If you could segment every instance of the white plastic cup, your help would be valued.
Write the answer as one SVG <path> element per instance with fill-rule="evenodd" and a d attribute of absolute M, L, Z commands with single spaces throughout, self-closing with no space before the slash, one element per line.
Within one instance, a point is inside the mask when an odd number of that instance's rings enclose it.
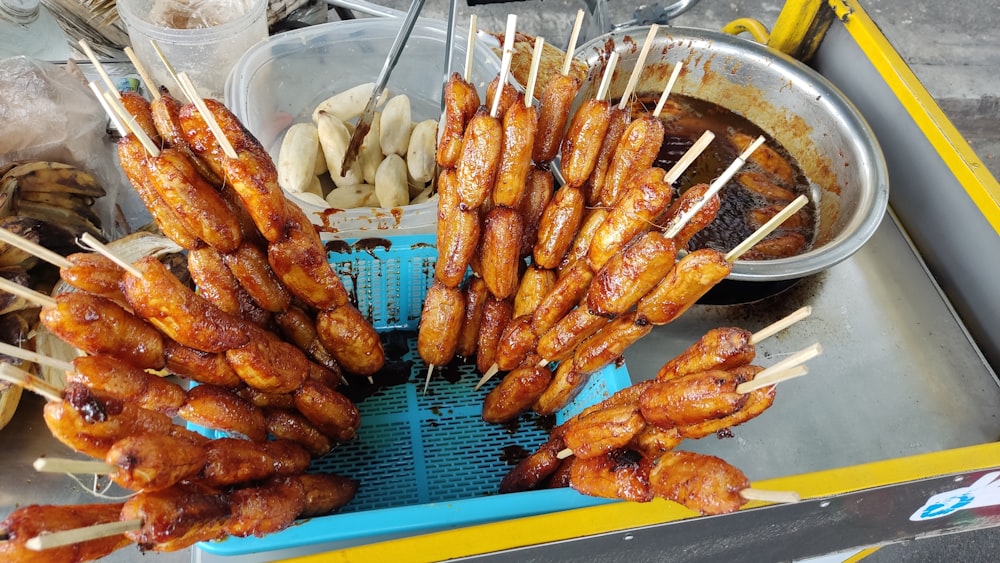
<path fill-rule="evenodd" d="M 237 61 L 251 46 L 267 38 L 268 32 L 266 15 L 268 0 L 205 0 L 194 2 L 179 0 L 118 0 L 117 5 L 120 16 L 126 25 L 132 47 L 141 64 L 145 66 L 156 84 L 147 86 L 152 87 L 164 85 L 173 92 L 179 92 L 179 88 L 154 50 L 151 41 L 156 42 L 175 72 L 186 72 L 202 97 L 223 99 L 226 78 Z"/>

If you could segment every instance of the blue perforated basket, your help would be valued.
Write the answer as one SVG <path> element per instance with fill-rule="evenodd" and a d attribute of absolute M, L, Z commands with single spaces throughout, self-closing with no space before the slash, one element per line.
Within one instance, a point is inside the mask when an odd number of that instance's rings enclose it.
<path fill-rule="evenodd" d="M 356 440 L 340 445 L 324 457 L 314 460 L 309 471 L 330 472 L 360 481 L 357 496 L 336 514 L 302 521 L 281 532 L 261 538 L 235 538 L 199 544 L 205 551 L 228 556 L 341 542 L 346 545 L 601 504 L 609 500 L 584 496 L 568 488 L 499 495 L 496 488 L 516 462 L 517 454 L 532 452 L 548 439 L 549 428 L 534 414 L 521 415 L 516 424 L 494 425 L 481 421 L 482 399 L 499 380 L 499 376 L 478 391 L 472 391 L 480 376 L 473 364 L 449 365 L 447 377 L 434 376 L 426 394 L 422 393 L 426 368 L 416 351 L 416 330 L 427 288 L 432 283 L 436 252 L 433 236 L 419 235 L 362 240 L 333 250 L 329 258 L 360 308 L 380 331 L 413 331 L 399 360 L 411 363 L 408 382 L 386 388 L 358 403 L 362 421 Z M 608 367 L 595 374 L 574 401 L 556 415 L 556 424 L 631 383 L 625 366 Z M 200 429 L 205 435 L 216 436 L 215 432 Z"/>

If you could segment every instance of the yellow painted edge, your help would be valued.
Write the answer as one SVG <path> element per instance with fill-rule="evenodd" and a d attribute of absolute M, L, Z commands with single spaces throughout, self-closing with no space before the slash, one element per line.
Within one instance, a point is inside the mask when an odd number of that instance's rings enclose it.
<path fill-rule="evenodd" d="M 722 29 L 723 32 L 731 35 L 737 35 L 746 32 L 752 36 L 754 40 L 762 44 L 769 43 L 770 35 L 765 25 L 756 19 L 750 18 L 739 18 L 728 23 Z"/>
<path fill-rule="evenodd" d="M 857 563 L 878 551 L 883 546 L 874 546 L 862 550 L 844 561 L 843 563 Z"/>
<path fill-rule="evenodd" d="M 853 0 L 829 0 L 829 5 L 896 96 L 996 232 L 1000 235 L 1000 185 L 937 104 L 933 98 L 898 54 L 884 35 L 858 2 Z"/>
<path fill-rule="evenodd" d="M 674 503 L 657 500 L 645 504 L 623 502 L 463 528 L 377 543 L 285 560 L 289 562 L 304 563 L 390 561 L 436 561 L 630 529 L 695 517 L 695 513 Z M 779 478 L 753 483 L 755 489 L 795 491 L 804 499 L 826 498 L 845 493 L 953 474 L 990 469 L 1000 467 L 1000 442 L 997 442 Z M 765 506 L 764 502 L 750 502 L 745 508 Z"/>
<path fill-rule="evenodd" d="M 810 34 L 819 11 L 823 4 L 823 0 L 787 0 L 777 18 L 767 41 L 767 45 L 780 51 L 791 54 L 799 50 Z"/>

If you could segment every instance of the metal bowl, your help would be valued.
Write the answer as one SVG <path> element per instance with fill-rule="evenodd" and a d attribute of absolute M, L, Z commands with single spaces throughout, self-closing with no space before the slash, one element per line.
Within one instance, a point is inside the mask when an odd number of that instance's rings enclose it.
<path fill-rule="evenodd" d="M 697 29 L 672 27 L 662 28 L 649 52 L 635 94 L 658 96 L 665 86 L 676 63 L 683 62 L 683 69 L 672 91 L 722 106 L 748 119 L 777 141 L 794 157 L 810 183 L 810 193 L 817 211 L 817 233 L 810 250 L 791 257 L 757 261 L 737 260 L 729 280 L 768 281 L 790 280 L 817 273 L 847 259 L 871 237 L 885 213 L 888 200 L 888 175 L 882 152 L 870 128 L 856 108 L 830 82 L 804 64 L 768 47 L 723 33 Z M 580 99 L 594 96 L 611 53 L 617 50 L 620 58 L 610 85 L 609 100 L 621 97 L 650 28 L 632 27 L 600 36 L 579 47 L 575 54 L 590 65 L 590 75 L 581 90 Z"/>

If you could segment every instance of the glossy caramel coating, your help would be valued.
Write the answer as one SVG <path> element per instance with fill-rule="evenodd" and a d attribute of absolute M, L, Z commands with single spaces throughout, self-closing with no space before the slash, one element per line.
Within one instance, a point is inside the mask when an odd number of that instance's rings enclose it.
<path fill-rule="evenodd" d="M 500 162 L 503 140 L 502 124 L 498 118 L 490 116 L 485 107 L 481 108 L 469 122 L 464 134 L 461 155 L 455 167 L 456 173 L 456 188 L 461 203 L 471 210 L 477 208 L 491 196 Z"/>
<path fill-rule="evenodd" d="M 485 217 L 480 246 L 482 261 L 482 276 L 492 294 L 501 299 L 514 296 L 517 291 L 521 268 L 520 247 L 524 227 L 520 213 L 511 207 L 496 206 Z"/>
<path fill-rule="evenodd" d="M 582 343 L 578 345 L 573 355 L 575 367 L 583 371 L 594 372 L 619 360 L 627 348 L 649 333 L 653 327 L 648 323 L 637 322 L 633 311 L 614 319 L 588 338 Z"/>
<path fill-rule="evenodd" d="M 117 484 L 134 491 L 150 491 L 164 489 L 186 479 L 194 478 L 203 470 L 208 458 L 204 447 L 192 445 L 189 441 L 174 436 L 151 434 L 143 434 L 124 437 L 113 444 L 104 459 L 108 463 L 118 468 L 111 476 Z"/>
<path fill-rule="evenodd" d="M 74 370 L 67 374 L 67 381 L 81 383 L 101 395 L 132 402 L 143 408 L 159 412 L 174 417 L 187 400 L 187 394 L 180 385 L 158 376 L 111 356 L 105 355 L 90 355 L 74 358 L 73 362 Z"/>
<path fill-rule="evenodd" d="M 682 426 L 720 418 L 732 414 L 741 408 L 746 399 L 746 395 L 735 392 L 740 380 L 731 373 L 723 370 L 712 370 L 656 383 L 648 389 L 640 396 L 639 405 L 643 415 L 649 423 L 665 428 Z"/>
<path fill-rule="evenodd" d="M 569 118 L 571 106 L 582 84 L 580 79 L 570 74 L 556 76 L 547 82 L 539 98 L 539 110 L 537 130 L 534 146 L 532 148 L 532 161 L 539 163 L 548 163 L 556 157 L 560 148 Z"/>
<path fill-rule="evenodd" d="M 600 191 L 599 200 L 602 205 L 610 206 L 615 204 L 624 192 L 628 180 L 635 172 L 650 168 L 656 159 L 663 141 L 664 133 L 663 123 L 656 117 L 646 114 L 635 119 L 629 123 L 615 148 L 615 152 L 609 167 L 605 184 Z"/>
<path fill-rule="evenodd" d="M 347 304 L 332 310 L 321 311 L 317 316 L 317 331 L 320 341 L 346 372 L 361 375 L 372 375 L 382 368 L 385 362 L 385 356 L 380 337 L 371 324 L 353 305 Z"/>
<path fill-rule="evenodd" d="M 635 452 L 618 449 L 594 457 L 574 460 L 570 470 L 570 486 L 575 490 L 587 495 L 605 498 L 615 498 L 638 502 L 649 502 L 653 497 L 649 477 L 652 461 Z"/>
<path fill-rule="evenodd" d="M 325 435 L 336 441 L 346 441 L 355 437 L 361 421 L 357 407 L 345 396 L 333 389 L 314 380 L 307 379 L 300 388 L 294 394 L 294 403 L 299 412 L 304 416 Z"/>
<path fill-rule="evenodd" d="M 245 345 L 249 340 L 246 322 L 217 308 L 186 286 L 153 257 L 145 257 L 132 264 L 142 276 L 137 276 L 127 273 L 123 276 L 120 286 L 129 304 L 137 314 L 168 336 L 180 343 L 205 352 L 220 352 Z"/>
<path fill-rule="evenodd" d="M 164 353 L 167 369 L 179 376 L 191 379 L 197 382 L 232 388 L 239 386 L 242 382 L 239 376 L 232 368 L 227 361 L 224 354 L 205 352 L 182 345 L 167 338 L 164 343 Z"/>
<path fill-rule="evenodd" d="M 204 180 L 197 169 L 179 149 L 167 148 L 160 151 L 159 156 L 146 158 L 146 165 L 150 180 L 165 205 L 169 207 L 187 230 L 209 245 L 221 252 L 230 252 L 236 249 L 242 240 L 240 224 L 230 212 L 226 203 L 211 184 Z"/>
<path fill-rule="evenodd" d="M 33 504 L 20 507 L 10 513 L 0 524 L 0 558 L 4 561 L 24 563 L 73 563 L 100 559 L 133 543 L 125 535 L 119 534 L 39 551 L 29 549 L 24 545 L 27 541 L 44 533 L 58 532 L 119 521 L 123 503 L 98 503 L 78 505 L 43 505 Z"/>
<path fill-rule="evenodd" d="M 622 314 L 629 310 L 645 295 L 659 283 L 674 267 L 677 251 L 676 242 L 657 231 L 647 231 L 640 234 L 619 253 L 610 258 L 604 266 L 596 273 L 588 291 L 586 305 L 591 313 L 607 317 L 611 317 Z"/>
<path fill-rule="evenodd" d="M 455 349 L 455 355 L 462 358 L 471 358 L 476 352 L 485 303 L 489 295 L 488 289 L 484 280 L 477 276 L 470 276 L 463 285 L 462 292 L 465 305 L 461 327 Z"/>
<path fill-rule="evenodd" d="M 591 174 L 611 120 L 611 110 L 608 102 L 588 98 L 574 113 L 562 143 L 560 168 L 565 185 L 578 188 L 584 184 Z"/>
<path fill-rule="evenodd" d="M 500 384 L 488 393 L 483 404 L 482 417 L 485 422 L 492 423 L 501 423 L 514 419 L 522 413 L 528 411 L 540 395 L 547 387 L 552 379 L 552 372 L 546 367 L 529 366 L 515 369 L 506 374 Z"/>
<path fill-rule="evenodd" d="M 464 80 L 460 74 L 456 72 L 450 75 L 443 92 L 444 108 L 443 122 L 436 152 L 436 160 L 439 166 L 444 169 L 453 168 L 457 163 L 461 153 L 463 135 L 467 124 L 481 105 L 477 90 L 473 85 Z"/>
<path fill-rule="evenodd" d="M 584 196 L 579 188 L 566 184 L 558 189 L 544 211 L 539 222 L 537 238 L 533 251 L 534 263 L 540 267 L 553 269 L 558 267 L 576 236 L 582 222 L 585 209 Z"/>
<path fill-rule="evenodd" d="M 290 293 L 308 305 L 320 310 L 336 308 L 348 303 L 348 296 L 342 282 L 330 265 L 325 247 L 314 226 L 304 212 L 296 206 L 289 206 L 286 223 L 282 235 L 271 241 L 267 249 L 268 262 L 277 278 L 281 281 Z"/>
<path fill-rule="evenodd" d="M 666 324 L 677 318 L 713 287 L 728 276 L 733 266 L 719 252 L 708 249 L 701 249 L 685 255 L 655 288 L 640 299 L 637 306 L 638 318 L 659 325 Z"/>
<path fill-rule="evenodd" d="M 625 447 L 646 426 L 646 422 L 637 406 L 621 406 L 602 409 L 572 419 L 568 422 L 564 437 L 566 447 L 571 449 L 575 457 L 585 459 L 605 454 L 615 449 Z"/>
<path fill-rule="evenodd" d="M 257 442 L 262 442 L 268 439 L 263 412 L 257 407 L 243 399 L 231 390 L 210 385 L 197 385 L 188 392 L 188 401 L 179 411 L 179 415 L 187 421 L 204 427 L 222 431 Z"/>
<path fill-rule="evenodd" d="M 292 477 L 273 477 L 258 485 L 237 489 L 230 494 L 231 515 L 225 526 L 226 533 L 238 537 L 254 536 L 259 537 L 285 529 L 293 523 L 306 506 L 306 497 L 304 487 L 300 481 Z"/>
<path fill-rule="evenodd" d="M 39 319 L 45 328 L 68 343 L 88 353 L 114 356 L 142 369 L 161 369 L 165 363 L 162 336 L 153 326 L 109 299 L 81 292 L 66 292 L 56 296 L 56 306 L 42 309 Z"/>
<path fill-rule="evenodd" d="M 722 514 L 736 511 L 747 501 L 740 496 L 740 491 L 750 487 L 750 481 L 741 471 L 717 457 L 681 451 L 670 451 L 659 457 L 649 474 L 650 487 L 655 496 L 676 502 L 702 514 Z"/>
<path fill-rule="evenodd" d="M 523 95 L 519 94 L 515 102 L 511 104 L 503 115 L 502 124 L 503 140 L 496 180 L 491 196 L 494 204 L 515 208 L 524 194 L 526 180 L 532 164 L 531 154 L 538 124 L 538 115 L 534 107 L 525 105 Z"/>
<path fill-rule="evenodd" d="M 601 269 L 613 256 L 617 254 L 637 236 L 653 228 L 658 217 L 668 209 L 673 197 L 673 187 L 663 180 L 665 173 L 661 168 L 652 167 L 635 173 L 628 181 L 619 201 L 607 212 L 604 221 L 596 228 L 589 246 L 586 250 L 588 262 L 595 272 Z"/>
<path fill-rule="evenodd" d="M 658 371 L 655 379 L 665 381 L 686 375 L 715 369 L 728 370 L 749 363 L 755 358 L 756 348 L 751 342 L 752 334 L 747 330 L 736 327 L 722 327 L 712 329 L 675 357 L 665 363 Z"/>
<path fill-rule="evenodd" d="M 465 301 L 461 288 L 449 287 L 436 280 L 428 290 L 423 305 L 418 333 L 418 352 L 426 364 L 439 366 L 448 364 L 454 357 L 464 318 Z"/>

